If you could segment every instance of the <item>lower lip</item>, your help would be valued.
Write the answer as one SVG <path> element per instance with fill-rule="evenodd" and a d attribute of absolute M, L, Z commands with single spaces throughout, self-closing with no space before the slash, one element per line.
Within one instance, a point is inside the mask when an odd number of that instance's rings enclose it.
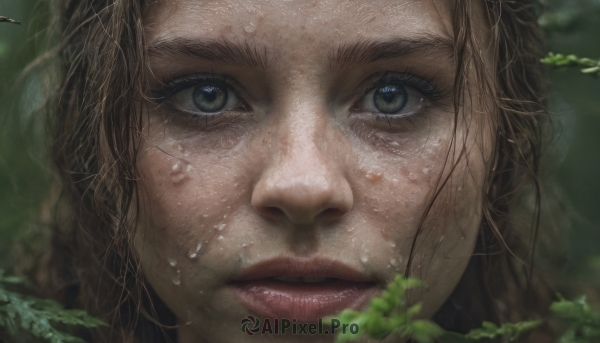
<path fill-rule="evenodd" d="M 299 322 L 308 323 L 317 322 L 319 318 L 337 313 L 347 308 L 357 309 L 373 295 L 376 289 L 374 283 L 355 282 L 342 280 L 327 281 L 320 283 L 293 283 L 283 282 L 267 279 L 239 282 L 231 284 L 234 293 L 243 306 L 252 312 L 266 318 L 295 319 Z"/>

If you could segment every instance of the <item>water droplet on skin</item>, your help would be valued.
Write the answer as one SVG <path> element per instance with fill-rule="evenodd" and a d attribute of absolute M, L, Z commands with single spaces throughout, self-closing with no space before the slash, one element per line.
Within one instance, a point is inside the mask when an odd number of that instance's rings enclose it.
<path fill-rule="evenodd" d="M 395 258 L 391 258 L 393 259 L 390 259 L 390 264 L 394 266 L 394 267 L 398 266 L 398 262 Z"/>
<path fill-rule="evenodd" d="M 225 225 L 227 224 L 223 223 L 219 225 L 217 229 L 218 229 L 218 231 L 224 230 L 223 229 L 227 226 Z"/>
<path fill-rule="evenodd" d="M 392 179 L 392 183 L 394 184 L 395 187 L 399 182 L 399 180 L 397 179 Z"/>
<path fill-rule="evenodd" d="M 208 214 L 204 214 L 203 216 L 204 218 L 208 218 Z"/>
<path fill-rule="evenodd" d="M 192 259 L 196 258 L 199 254 L 202 248 L 202 243 L 198 243 L 198 245 L 193 249 L 189 252 L 188 256 L 191 260 Z"/>
<path fill-rule="evenodd" d="M 180 145 L 177 146 L 177 147 L 179 151 L 183 151 L 183 147 Z"/>
<path fill-rule="evenodd" d="M 188 164 L 186 168 L 186 172 L 191 172 L 193 167 L 192 166 L 191 164 Z"/>
<path fill-rule="evenodd" d="M 408 174 L 408 179 L 411 181 L 415 181 L 417 180 L 417 176 L 411 172 L 411 173 Z"/>
<path fill-rule="evenodd" d="M 257 26 L 257 24 L 251 21 L 244 25 L 244 30 L 248 33 L 252 33 L 256 30 Z"/>
<path fill-rule="evenodd" d="M 173 276 L 172 281 L 177 286 L 181 284 L 181 279 L 180 270 L 177 270 L 177 272 L 175 276 Z"/>
<path fill-rule="evenodd" d="M 177 265 L 177 261 L 174 259 L 169 259 L 169 264 L 171 267 L 175 267 Z"/>
<path fill-rule="evenodd" d="M 439 242 L 442 242 L 444 238 L 444 235 L 442 235 Z"/>
<path fill-rule="evenodd" d="M 459 191 L 462 191 L 462 187 L 458 186 L 460 187 L 457 187 L 458 192 Z"/>
<path fill-rule="evenodd" d="M 429 172 L 430 168 L 424 167 L 422 171 L 423 171 L 423 173 L 427 175 Z"/>
<path fill-rule="evenodd" d="M 172 166 L 172 169 L 170 173 L 171 174 L 173 183 L 178 183 L 182 181 L 186 178 L 186 174 L 181 172 L 181 165 L 178 163 L 177 163 Z"/>
<path fill-rule="evenodd" d="M 224 238 L 221 234 L 218 238 L 218 240 L 223 240 Z"/>
<path fill-rule="evenodd" d="M 390 245 L 393 249 L 394 248 L 396 247 L 396 244 L 393 242 L 391 242 Z"/>
<path fill-rule="evenodd" d="M 247 247 L 247 245 L 245 242 L 243 245 L 242 243 L 242 247 L 245 247 L 243 248 Z"/>
<path fill-rule="evenodd" d="M 361 256 L 361 261 L 362 263 L 366 263 L 368 262 L 368 258 L 367 256 L 363 256 L 362 258 Z"/>
<path fill-rule="evenodd" d="M 383 176 L 383 173 L 381 172 L 369 171 L 366 173 L 366 177 L 370 182 L 374 183 L 377 182 L 381 180 Z"/>

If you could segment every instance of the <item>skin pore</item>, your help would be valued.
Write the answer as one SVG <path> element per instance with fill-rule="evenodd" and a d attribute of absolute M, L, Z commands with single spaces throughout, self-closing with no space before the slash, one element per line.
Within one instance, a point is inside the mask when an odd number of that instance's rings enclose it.
<path fill-rule="evenodd" d="M 138 164 L 142 179 L 140 221 L 134 242 L 146 279 L 178 318 L 179 343 L 200 342 L 299 341 L 332 342 L 333 336 L 248 336 L 240 330 L 240 321 L 250 315 L 284 314 L 308 322 L 331 313 L 335 306 L 316 305 L 315 309 L 274 309 L 261 303 L 288 302 L 289 306 L 324 300 L 304 294 L 302 299 L 272 299 L 247 289 L 273 290 L 254 279 L 267 262 L 278 261 L 266 278 L 280 270 L 287 277 L 324 277 L 347 278 L 365 287 L 352 296 L 352 307 L 361 307 L 398 274 L 405 271 L 417 229 L 439 181 L 450 175 L 423 223 L 416 242 L 410 274 L 425 281 L 428 287 L 412 295 L 413 301 L 423 301 L 422 317 L 431 317 L 451 293 L 461 277 L 472 254 L 481 220 L 482 187 L 492 140 L 481 111 L 464 107 L 455 131 L 452 93 L 454 66 L 449 10 L 443 1 L 419 0 L 300 1 L 260 0 L 176 0 L 151 5 L 144 20 L 150 57 L 152 96 L 140 106 L 145 136 Z M 321 268 L 316 276 L 307 271 L 314 266 Z"/>

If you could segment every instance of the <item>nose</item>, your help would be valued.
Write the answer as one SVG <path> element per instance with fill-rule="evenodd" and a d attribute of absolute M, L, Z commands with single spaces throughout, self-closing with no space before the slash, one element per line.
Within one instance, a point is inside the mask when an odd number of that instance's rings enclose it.
<path fill-rule="evenodd" d="M 270 154 L 268 166 L 263 172 L 253 191 L 252 198 L 252 205 L 261 215 L 272 220 L 288 220 L 294 224 L 310 224 L 320 220 L 334 220 L 348 212 L 353 207 L 353 194 L 349 183 L 344 174 L 344 163 L 341 152 L 340 139 L 335 139 L 328 130 L 333 130 L 327 123 L 311 120 L 306 114 L 303 121 L 290 121 L 278 129 L 278 134 L 270 136 L 275 140 L 270 146 L 276 147 Z"/>

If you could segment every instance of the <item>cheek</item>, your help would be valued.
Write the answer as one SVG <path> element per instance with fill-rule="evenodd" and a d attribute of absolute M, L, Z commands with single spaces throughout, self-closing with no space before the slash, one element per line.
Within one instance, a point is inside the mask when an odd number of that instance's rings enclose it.
<path fill-rule="evenodd" d="M 233 208 L 239 207 L 246 194 L 239 185 L 239 180 L 225 166 L 229 165 L 226 158 L 194 158 L 194 154 L 188 152 L 186 145 L 175 140 L 165 140 L 148 150 L 138 164 L 143 181 L 141 191 L 140 222 L 135 239 L 135 246 L 141 261 L 144 272 L 163 299 L 176 298 L 175 302 L 181 301 L 184 297 L 171 295 L 175 290 L 182 292 L 180 285 L 196 283 L 195 279 L 202 279 L 207 288 L 211 288 L 211 282 L 218 282 L 219 275 L 203 263 L 205 255 L 210 255 L 213 260 L 225 261 L 231 251 L 231 245 L 240 245 L 230 233 L 231 222 L 236 220 L 232 216 Z"/>
<path fill-rule="evenodd" d="M 406 143 L 402 154 L 395 154 L 387 147 L 379 155 L 371 153 L 364 155 L 369 156 L 357 170 L 356 180 L 363 180 L 358 188 L 365 213 L 377 229 L 379 238 L 372 238 L 371 248 L 375 251 L 384 244 L 391 244 L 397 250 L 396 255 L 390 259 L 389 255 L 373 255 L 380 267 L 387 265 L 391 275 L 404 272 L 410 260 L 411 276 L 424 280 L 428 287 L 412 295 L 415 301 L 424 301 L 423 316 L 430 317 L 448 297 L 458 282 L 471 257 L 479 230 L 481 219 L 482 187 L 486 166 L 478 149 L 473 149 L 459 158 L 455 158 L 449 146 L 452 136 L 441 131 L 439 135 L 431 134 L 425 142 L 416 141 L 412 144 Z M 468 139 L 465 146 L 477 146 Z"/>

